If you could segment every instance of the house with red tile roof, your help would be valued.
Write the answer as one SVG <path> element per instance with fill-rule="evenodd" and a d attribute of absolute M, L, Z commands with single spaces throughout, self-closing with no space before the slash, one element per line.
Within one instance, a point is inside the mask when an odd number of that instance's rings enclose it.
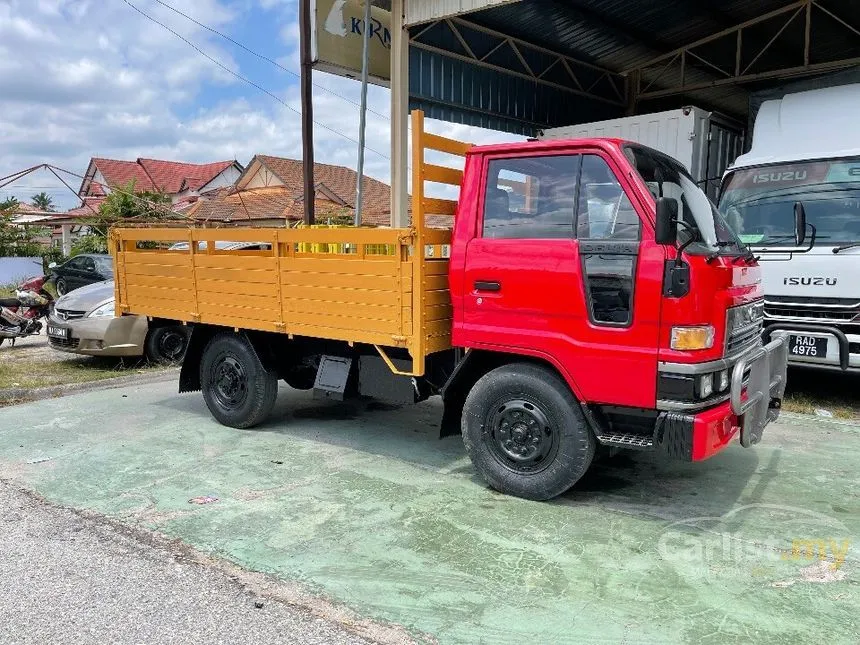
<path fill-rule="evenodd" d="M 214 194 L 221 189 L 231 186 L 240 176 L 244 168 L 237 160 L 231 160 L 200 164 L 139 158 L 134 161 L 118 160 L 94 157 L 90 162 L 78 193 L 83 202 L 81 207 L 91 212 L 90 206 L 96 205 L 96 200 L 101 200 L 115 188 L 127 186 L 133 180 L 136 191 L 151 191 L 162 192 L 170 196 L 175 208 L 182 211 L 200 198 Z"/>
<path fill-rule="evenodd" d="M 256 154 L 231 190 L 216 198 L 199 202 L 185 212 L 198 221 L 210 225 L 257 226 L 284 226 L 302 220 L 304 201 L 301 160 Z M 353 217 L 357 194 L 356 188 L 357 172 L 347 167 L 317 163 L 314 170 L 315 190 L 315 211 L 317 223 L 324 223 L 332 217 Z M 362 211 L 362 225 L 388 226 L 390 221 L 390 186 L 365 175 Z"/>

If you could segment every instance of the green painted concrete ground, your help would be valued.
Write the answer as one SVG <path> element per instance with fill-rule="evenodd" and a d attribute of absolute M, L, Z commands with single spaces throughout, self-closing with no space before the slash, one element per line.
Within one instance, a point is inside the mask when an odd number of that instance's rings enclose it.
<path fill-rule="evenodd" d="M 440 408 L 432 402 L 400 410 L 364 403 L 346 406 L 315 402 L 305 393 L 282 393 L 277 419 L 260 431 L 224 429 L 211 421 L 199 395 L 177 395 L 172 383 L 90 393 L 0 410 L 0 476 L 17 481 L 60 504 L 94 510 L 129 523 L 155 529 L 250 569 L 295 581 L 370 618 L 403 625 L 418 638 L 434 638 L 443 643 L 743 643 L 858 642 L 860 523 L 860 430 L 854 425 L 790 420 L 769 428 L 761 445 L 752 451 L 736 447 L 704 464 L 671 463 L 650 454 L 616 458 L 595 467 L 576 489 L 553 503 L 534 503 L 499 495 L 484 487 L 465 456 L 459 437 L 436 439 Z M 205 494 L 220 500 L 200 507 L 187 500 Z"/>

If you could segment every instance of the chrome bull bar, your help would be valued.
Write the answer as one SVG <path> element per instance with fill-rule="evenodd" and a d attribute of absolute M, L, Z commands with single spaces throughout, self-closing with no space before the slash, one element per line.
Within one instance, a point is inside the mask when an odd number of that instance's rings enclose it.
<path fill-rule="evenodd" d="M 740 358 L 734 366 L 731 379 L 730 396 L 731 410 L 742 419 L 741 423 L 740 442 L 745 448 L 760 442 L 766 424 L 777 418 L 786 386 L 788 351 L 788 338 L 784 336 L 774 340 L 763 346 L 754 348 L 749 354 Z M 749 370 L 748 380 L 744 384 L 744 374 Z"/>

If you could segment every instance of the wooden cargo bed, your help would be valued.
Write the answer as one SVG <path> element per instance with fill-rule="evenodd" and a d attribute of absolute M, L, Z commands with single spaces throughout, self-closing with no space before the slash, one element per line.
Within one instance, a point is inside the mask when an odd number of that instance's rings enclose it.
<path fill-rule="evenodd" d="M 448 285 L 448 251 L 451 240 L 451 231 L 425 227 L 427 213 L 453 215 L 456 202 L 423 197 L 424 180 L 460 184 L 462 172 L 424 163 L 425 147 L 462 155 L 469 145 L 423 133 L 423 116 L 413 112 L 413 213 L 416 225 L 408 229 L 364 228 L 116 228 L 111 230 L 111 245 L 115 260 L 117 314 L 141 314 L 149 317 L 368 344 L 382 348 L 406 348 L 413 359 L 410 374 L 422 375 L 426 355 L 450 348 L 452 309 Z M 266 246 L 260 250 L 227 250 L 216 248 L 216 242 L 257 242 Z M 168 250 L 175 242 L 188 242 L 184 250 Z"/>

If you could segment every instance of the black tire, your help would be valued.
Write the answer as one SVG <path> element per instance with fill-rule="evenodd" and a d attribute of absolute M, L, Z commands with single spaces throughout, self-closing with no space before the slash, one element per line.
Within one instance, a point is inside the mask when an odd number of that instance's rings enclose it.
<path fill-rule="evenodd" d="M 223 425 L 243 429 L 253 427 L 263 422 L 269 417 L 277 396 L 278 383 L 277 372 L 264 368 L 248 339 L 239 334 L 221 333 L 211 339 L 204 351 L 200 369 L 201 387 L 206 404 L 214 418 Z"/>
<path fill-rule="evenodd" d="M 59 296 L 64 296 L 69 292 L 65 278 L 58 277 L 55 284 L 56 290 Z"/>
<path fill-rule="evenodd" d="M 594 457 L 596 441 L 572 392 L 556 373 L 543 367 L 527 363 L 514 363 L 497 368 L 483 376 L 467 395 L 462 418 L 462 431 L 465 447 L 479 474 L 497 491 L 532 500 L 547 500 L 562 494 L 574 485 L 587 471 Z"/>
<path fill-rule="evenodd" d="M 144 345 L 144 352 L 147 359 L 153 363 L 168 365 L 181 362 L 188 347 L 190 336 L 190 331 L 187 326 L 179 325 L 168 325 L 149 329 Z"/>

